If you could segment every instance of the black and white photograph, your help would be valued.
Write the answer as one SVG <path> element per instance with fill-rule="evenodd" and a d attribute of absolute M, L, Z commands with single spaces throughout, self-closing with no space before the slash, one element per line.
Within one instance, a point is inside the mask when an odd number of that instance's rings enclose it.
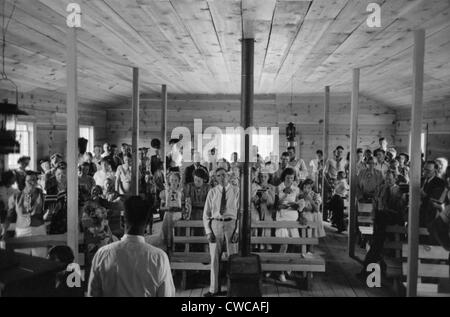
<path fill-rule="evenodd" d="M 161 297 L 166 312 L 214 314 L 239 312 L 273 314 L 279 310 L 275 303 L 285 298 L 361 298 L 450 297 L 450 59 L 450 0 L 0 0 L 0 297 L 78 298 L 87 297 Z M 282 302 L 285 309 L 303 299 Z"/>

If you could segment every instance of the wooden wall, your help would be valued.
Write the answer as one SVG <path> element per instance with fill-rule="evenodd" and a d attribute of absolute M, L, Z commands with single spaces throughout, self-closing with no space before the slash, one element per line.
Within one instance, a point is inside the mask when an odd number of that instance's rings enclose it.
<path fill-rule="evenodd" d="M 438 102 L 427 104 L 423 114 L 423 119 L 424 131 L 428 130 L 427 143 L 427 159 L 434 159 L 442 156 L 450 158 L 450 100 Z M 396 139 L 395 141 L 399 149 L 406 152 L 408 151 L 409 143 L 410 127 L 411 113 L 410 109 L 396 110 L 397 123 L 396 126 Z"/>
<path fill-rule="evenodd" d="M 285 127 L 290 122 L 295 123 L 297 130 L 297 140 L 300 150 L 300 156 L 308 161 L 314 158 L 316 150 L 322 148 L 323 112 L 323 96 L 319 94 L 312 95 L 297 95 L 293 97 L 289 95 L 260 95 L 255 97 L 254 116 L 255 127 L 271 127 L 276 126 L 280 128 L 280 153 L 286 150 Z M 190 129 L 193 135 L 193 118 L 199 118 L 203 120 L 203 129 L 210 126 L 216 126 L 222 129 L 226 127 L 235 127 L 240 125 L 240 103 L 239 96 L 173 95 L 169 95 L 168 108 L 168 128 L 169 138 L 172 129 L 178 126 L 184 126 Z M 378 147 L 378 140 L 379 136 L 385 136 L 391 144 L 394 140 L 395 126 L 395 112 L 389 108 L 380 105 L 366 98 L 361 97 L 361 108 L 359 118 L 360 125 L 359 146 L 374 149 Z M 349 133 L 350 117 L 350 94 L 331 94 L 330 119 L 330 152 L 339 144 L 348 150 L 350 139 Z M 140 146 L 150 147 L 151 138 L 159 138 L 161 101 L 158 97 L 142 97 L 141 102 L 140 135 Z M 107 133 L 112 143 L 119 144 L 123 142 L 131 143 L 131 106 L 128 104 L 107 110 Z"/>
<path fill-rule="evenodd" d="M 36 160 L 57 152 L 65 155 L 66 151 L 66 98 L 64 95 L 42 90 L 36 93 L 19 94 L 19 108 L 24 111 L 28 112 L 29 116 L 20 116 L 18 120 L 36 123 Z M 104 142 L 106 137 L 106 110 L 91 105 L 79 104 L 79 119 L 80 125 L 87 125 L 94 126 L 94 135 L 96 143 Z M 15 101 L 15 94 L 5 91 L 0 91 L 1 99 L 8 98 Z"/>
<path fill-rule="evenodd" d="M 323 140 L 323 110 L 324 96 L 317 95 L 301 95 L 293 97 L 293 105 L 291 105 L 291 97 L 288 95 L 277 95 L 277 104 L 278 122 L 280 126 L 280 130 L 284 130 L 287 124 L 291 121 L 296 124 L 297 132 L 297 141 L 301 152 L 300 156 L 308 161 L 315 157 L 315 151 L 322 148 Z M 385 137 L 389 143 L 393 143 L 395 136 L 395 112 L 391 109 L 362 96 L 361 95 L 358 122 L 358 147 L 366 148 L 373 150 L 379 147 L 378 141 L 379 137 Z M 334 94 L 331 92 L 330 100 L 329 155 L 332 155 L 332 151 L 339 145 L 343 146 L 347 153 L 350 149 L 350 104 L 351 98 L 350 94 Z M 280 144 L 280 148 L 287 148 Z"/>

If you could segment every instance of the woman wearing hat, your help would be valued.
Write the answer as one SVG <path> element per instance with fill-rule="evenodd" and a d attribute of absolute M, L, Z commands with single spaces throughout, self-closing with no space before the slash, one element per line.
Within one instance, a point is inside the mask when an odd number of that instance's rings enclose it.
<path fill-rule="evenodd" d="M 37 172 L 27 171 L 25 178 L 25 185 L 22 191 L 19 192 L 10 197 L 8 215 L 5 227 L 6 231 L 9 226 L 9 218 L 14 212 L 17 214 L 16 229 L 15 228 L 16 237 L 22 237 L 31 236 L 46 235 L 46 228 L 43 217 L 44 196 L 42 190 L 37 187 Z M 32 248 L 30 249 L 22 249 L 20 252 L 40 257 L 47 257 L 47 248 Z"/>
<path fill-rule="evenodd" d="M 275 201 L 276 189 L 273 185 L 269 184 L 271 170 L 269 168 L 263 167 L 257 176 L 259 183 L 252 183 L 252 207 L 251 209 L 252 221 L 273 221 L 274 215 L 274 207 Z M 258 232 L 258 236 L 271 237 L 271 229 L 263 229 L 262 232 Z M 266 247 L 265 245 L 261 245 L 259 250 L 264 250 Z M 267 245 L 267 250 L 271 250 L 272 249 L 271 245 Z"/>
<path fill-rule="evenodd" d="M 18 159 L 17 163 L 19 164 L 19 168 L 15 170 L 16 179 L 18 187 L 18 188 L 21 192 L 25 187 L 25 179 L 27 175 L 27 168 L 29 165 L 30 161 L 30 157 L 28 156 L 23 156 Z"/>

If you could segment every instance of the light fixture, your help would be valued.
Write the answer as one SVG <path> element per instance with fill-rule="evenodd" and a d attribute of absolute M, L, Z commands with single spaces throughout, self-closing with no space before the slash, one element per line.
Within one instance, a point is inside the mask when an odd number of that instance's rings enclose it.
<path fill-rule="evenodd" d="M 293 142 L 295 141 L 296 131 L 295 125 L 291 122 L 290 122 L 286 128 L 286 133 L 287 141 L 289 142 Z"/>
<path fill-rule="evenodd" d="M 19 100 L 18 86 L 11 80 L 8 77 L 5 70 L 5 58 L 6 38 L 6 34 L 9 23 L 14 13 L 16 5 L 14 1 L 14 5 L 8 20 L 6 20 L 6 0 L 3 1 L 2 22 L 2 68 L 0 80 L 0 83 L 12 86 L 15 93 L 15 103 L 11 103 L 8 99 L 4 99 L 0 104 L 0 144 L 2 145 L 0 148 L 0 154 L 20 153 L 20 145 L 16 138 L 16 131 L 17 115 L 29 115 L 25 112 L 20 110 L 18 106 Z M 4 88 L 1 85 L 0 88 Z M 10 89 L 4 89 L 8 91 Z"/>

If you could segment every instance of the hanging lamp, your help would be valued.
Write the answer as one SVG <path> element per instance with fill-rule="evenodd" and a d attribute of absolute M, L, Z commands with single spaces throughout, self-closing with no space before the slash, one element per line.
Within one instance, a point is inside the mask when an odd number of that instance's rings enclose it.
<path fill-rule="evenodd" d="M 6 35 L 9 23 L 14 13 L 16 5 L 14 1 L 14 5 L 8 20 L 6 20 L 6 0 L 3 0 L 2 23 L 2 67 L 0 81 L 0 89 L 2 89 L 4 85 L 13 87 L 13 91 L 15 91 L 15 103 L 11 102 L 7 99 L 3 99 L 0 103 L 0 154 L 5 154 L 20 153 L 20 145 L 16 138 L 16 131 L 17 115 L 28 115 L 27 113 L 19 109 L 19 98 L 18 87 L 15 82 L 8 78 L 5 69 L 5 59 L 6 39 Z M 9 89 L 4 89 L 8 91 Z"/>

